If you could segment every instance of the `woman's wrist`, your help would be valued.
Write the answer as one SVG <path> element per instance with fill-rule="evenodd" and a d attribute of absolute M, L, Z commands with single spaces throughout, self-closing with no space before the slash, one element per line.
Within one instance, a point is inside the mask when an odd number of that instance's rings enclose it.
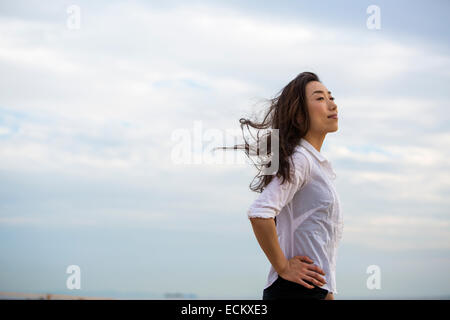
<path fill-rule="evenodd" d="M 280 275 L 284 273 L 288 266 L 288 260 L 285 258 L 282 262 L 274 266 L 275 271 Z"/>

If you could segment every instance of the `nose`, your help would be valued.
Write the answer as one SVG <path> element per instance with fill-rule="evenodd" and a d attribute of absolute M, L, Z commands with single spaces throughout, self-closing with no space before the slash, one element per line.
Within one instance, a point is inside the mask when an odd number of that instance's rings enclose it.
<path fill-rule="evenodd" d="M 331 102 L 330 101 L 330 106 L 331 110 L 333 110 L 337 109 L 337 106 L 334 101 L 330 100 Z"/>

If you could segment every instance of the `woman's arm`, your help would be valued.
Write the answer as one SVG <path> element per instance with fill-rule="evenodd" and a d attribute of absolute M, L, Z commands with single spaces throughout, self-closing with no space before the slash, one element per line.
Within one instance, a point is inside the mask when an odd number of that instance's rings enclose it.
<path fill-rule="evenodd" d="M 283 252 L 279 244 L 278 237 L 275 225 L 274 219 L 270 218 L 250 218 L 251 224 L 256 237 L 259 244 L 270 262 L 278 274 L 281 274 L 283 270 L 287 265 L 288 261 Z"/>
<path fill-rule="evenodd" d="M 288 260 L 281 249 L 275 224 L 274 218 L 280 214 L 282 210 L 293 198 L 296 192 L 308 181 L 310 173 L 310 167 L 309 162 L 305 155 L 297 153 L 294 158 L 295 167 L 291 168 L 292 182 L 287 181 L 286 184 L 282 184 L 278 176 L 274 176 L 270 183 L 266 186 L 262 192 L 246 212 L 251 222 L 256 237 L 259 244 L 275 270 L 284 279 L 298 283 L 308 288 L 313 288 L 313 286 L 306 283 L 304 279 L 318 285 L 322 285 L 326 282 L 319 274 L 326 274 L 317 266 L 313 265 L 313 261 L 308 256 L 295 256 Z"/>
<path fill-rule="evenodd" d="M 307 256 L 296 256 L 288 260 L 285 256 L 279 244 L 278 237 L 275 225 L 274 219 L 270 218 L 250 218 L 253 229 L 258 242 L 264 252 L 277 273 L 284 279 L 298 283 L 308 288 L 312 289 L 314 287 L 310 284 L 305 282 L 305 280 L 315 284 L 318 286 L 323 286 L 326 282 L 324 278 L 319 275 L 325 275 L 324 270 L 313 264 L 313 261 Z"/>

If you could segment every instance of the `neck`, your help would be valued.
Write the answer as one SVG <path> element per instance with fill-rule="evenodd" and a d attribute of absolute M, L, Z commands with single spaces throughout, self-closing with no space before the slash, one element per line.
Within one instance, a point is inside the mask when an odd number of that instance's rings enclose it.
<path fill-rule="evenodd" d="M 314 135 L 309 132 L 304 136 L 304 139 L 308 141 L 318 152 L 320 152 L 323 142 L 325 138 L 325 134 L 323 135 Z"/>

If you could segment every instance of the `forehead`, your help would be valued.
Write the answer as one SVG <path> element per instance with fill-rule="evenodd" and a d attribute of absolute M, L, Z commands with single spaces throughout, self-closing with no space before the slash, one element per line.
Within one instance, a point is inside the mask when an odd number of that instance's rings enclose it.
<path fill-rule="evenodd" d="M 306 86 L 306 93 L 308 96 L 312 94 L 314 91 L 319 90 L 324 91 L 326 94 L 329 90 L 325 87 L 327 86 L 323 85 L 321 82 L 315 81 L 310 81 Z"/>

